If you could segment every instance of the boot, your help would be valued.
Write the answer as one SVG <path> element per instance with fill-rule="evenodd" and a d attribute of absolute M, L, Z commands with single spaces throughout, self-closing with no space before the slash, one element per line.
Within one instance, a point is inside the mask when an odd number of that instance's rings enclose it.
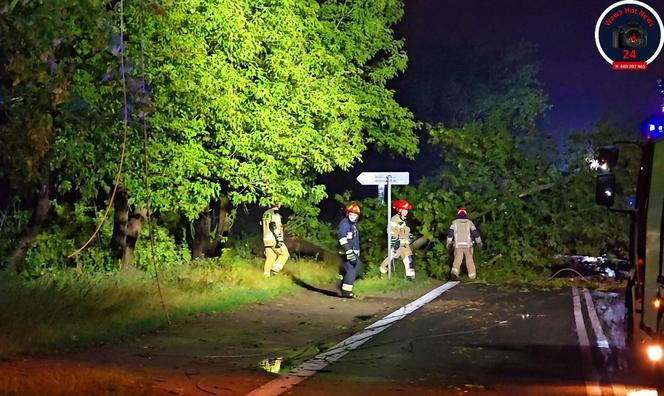
<path fill-rule="evenodd" d="M 355 297 L 354 293 L 351 291 L 343 291 L 342 289 L 341 294 L 341 298 L 352 299 L 356 298 Z"/>

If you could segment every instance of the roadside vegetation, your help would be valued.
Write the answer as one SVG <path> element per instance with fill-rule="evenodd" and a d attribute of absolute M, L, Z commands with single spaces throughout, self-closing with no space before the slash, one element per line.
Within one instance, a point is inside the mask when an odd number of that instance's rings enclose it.
<path fill-rule="evenodd" d="M 228 312 L 253 303 L 269 300 L 285 294 L 301 291 L 303 286 L 326 289 L 333 292 L 338 270 L 336 266 L 321 261 L 298 259 L 290 260 L 283 275 L 267 278 L 262 275 L 263 260 L 229 254 L 220 258 L 197 260 L 186 265 L 174 266 L 159 272 L 159 286 L 154 275 L 144 271 L 135 270 L 113 273 L 85 272 L 78 274 L 74 269 L 51 271 L 38 277 L 27 279 L 8 272 L 0 272 L 0 295 L 7 309 L 0 310 L 0 358 L 7 358 L 21 354 L 74 349 L 78 347 L 109 341 L 117 341 L 125 337 L 152 331 L 164 326 L 170 321 L 179 321 L 191 316 Z M 372 278 L 357 280 L 357 290 L 360 299 L 367 294 L 379 294 L 412 288 L 413 284 L 395 276 L 391 281 Z M 430 283 L 423 279 L 417 287 L 425 287 Z"/>

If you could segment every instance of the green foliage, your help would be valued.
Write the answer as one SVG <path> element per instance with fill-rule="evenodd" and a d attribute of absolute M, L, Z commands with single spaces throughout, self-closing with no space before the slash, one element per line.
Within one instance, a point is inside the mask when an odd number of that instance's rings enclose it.
<path fill-rule="evenodd" d="M 6 212 L 0 212 L 0 258 L 0 266 L 4 266 L 6 263 L 4 262 L 15 246 L 16 238 L 18 234 L 17 230 L 21 230 L 29 221 L 30 213 L 24 210 L 20 210 L 15 206 L 14 208 L 10 209 Z"/>
<path fill-rule="evenodd" d="M 59 273 L 75 267 L 78 271 L 82 270 L 105 273 L 115 271 L 116 267 L 110 253 L 103 242 L 110 239 L 111 229 L 109 224 L 105 224 L 98 239 L 79 255 L 72 259 L 68 259 L 67 255 L 80 246 L 92 231 L 97 219 L 89 216 L 86 212 L 90 209 L 81 206 L 57 205 L 56 203 L 50 222 L 38 236 L 27 252 L 25 266 L 22 276 L 35 277 Z"/>
<path fill-rule="evenodd" d="M 320 246 L 333 250 L 337 249 L 338 241 L 336 235 L 336 227 L 330 224 L 321 221 L 315 217 L 296 213 L 290 216 L 285 226 L 286 232 L 311 242 L 315 243 Z"/>
<path fill-rule="evenodd" d="M 214 198 L 222 192 L 228 195 L 233 204 L 278 202 L 305 212 L 325 196 L 323 186 L 315 184 L 315 175 L 338 168 L 346 169 L 359 159 L 366 145 L 372 143 L 409 155 L 416 151 L 413 115 L 394 101 L 392 92 L 385 88 L 386 79 L 403 70 L 401 44 L 392 37 L 391 27 L 401 15 L 401 4 L 395 0 L 373 5 L 358 1 L 342 5 L 296 1 L 269 4 L 248 0 L 240 2 L 188 0 L 182 2 L 129 7 L 127 52 L 132 59 L 145 58 L 145 78 L 152 88 L 151 97 L 155 111 L 148 119 L 152 135 L 150 146 L 153 204 L 155 209 L 180 211 L 192 220 Z M 143 202 L 145 196 L 139 182 L 124 180 L 135 202 Z M 382 51 L 389 55 L 373 64 Z M 336 20 L 338 12 L 344 16 Z"/>
<path fill-rule="evenodd" d="M 12 7 L 0 9 L 0 56 L 2 60 L 3 82 L 0 86 L 0 109 L 6 118 L 0 123 L 0 143 L 4 148 L 0 157 L 0 177 L 10 181 L 9 186 L 18 192 L 35 181 L 45 180 L 47 175 L 54 148 L 68 110 L 75 99 L 77 83 L 75 76 L 103 51 L 112 21 L 110 13 L 105 11 L 106 1 L 98 0 L 83 1 L 65 0 L 56 2 L 18 2 Z"/>
<path fill-rule="evenodd" d="M 154 246 L 154 257 L 153 255 L 152 244 L 150 241 L 150 231 L 147 225 L 141 230 L 141 239 L 145 242 L 137 245 L 134 257 L 134 263 L 136 268 L 147 271 L 149 273 L 154 273 L 155 269 L 153 264 L 157 265 L 157 270 L 162 270 L 170 267 L 183 265 L 191 260 L 191 253 L 188 246 L 176 243 L 172 235 L 168 233 L 168 230 L 159 226 L 154 226 L 153 230 Z"/>
<path fill-rule="evenodd" d="M 27 252 L 25 269 L 23 275 L 27 277 L 37 277 L 50 274 L 54 274 L 74 268 L 79 272 L 100 273 L 113 273 L 119 269 L 118 264 L 107 247 L 112 233 L 112 222 L 106 222 L 100 231 L 99 235 L 91 245 L 71 259 L 66 258 L 70 253 L 83 244 L 97 224 L 98 218 L 91 217 L 86 213 L 89 209 L 78 206 L 73 208 L 67 205 L 56 205 L 54 212 L 48 227 L 40 233 L 36 240 Z M 154 226 L 154 261 L 159 269 L 165 269 L 188 262 L 191 258 L 189 250 L 186 245 L 177 244 L 173 237 L 164 227 Z M 154 268 L 148 226 L 142 228 L 141 238 L 145 243 L 137 245 L 134 256 L 133 265 L 137 268 L 154 274 Z"/>
<path fill-rule="evenodd" d="M 9 119 L 0 125 L 0 143 L 8 149 L 0 159 L 0 177 L 12 180 L 16 187 L 48 176 L 57 189 L 56 203 L 93 207 L 107 202 L 122 157 L 120 183 L 128 193 L 130 207 L 181 214 L 191 221 L 223 193 L 235 204 L 279 202 L 309 216 L 317 214 L 315 204 L 325 197 L 324 187 L 316 182 L 316 175 L 355 164 L 368 145 L 412 156 L 417 152 L 416 122 L 411 112 L 397 103 L 386 82 L 405 69 L 406 61 L 402 40 L 395 40 L 392 28 L 404 13 L 400 0 L 325 2 L 294 0 L 267 3 L 257 0 L 189 0 L 174 2 L 109 2 L 104 0 L 68 1 L 52 3 L 22 2 L 0 9 L 0 49 L 9 83 L 0 87 L 0 107 Z M 38 242 L 59 252 L 84 236 L 54 229 Z M 185 256 L 166 241 L 163 252 L 157 252 L 160 261 L 173 262 Z M 39 249 L 32 253 L 35 269 L 55 262 Z M 147 142 L 149 181 L 146 185 L 144 149 Z M 143 244 L 138 242 L 138 263 L 143 266 Z M 84 214 L 96 219 L 97 209 Z"/>
<path fill-rule="evenodd" d="M 422 180 L 417 186 L 407 188 L 405 196 L 411 199 L 416 209 L 412 213 L 421 225 L 421 232 L 433 242 L 433 247 L 427 254 L 429 272 L 436 276 L 444 275 L 439 270 L 442 259 L 446 254 L 444 247 L 446 232 L 458 207 L 465 206 L 481 232 L 486 248 L 475 252 L 476 262 L 493 267 L 478 273 L 491 279 L 512 279 L 531 280 L 546 272 L 553 255 L 574 253 L 595 255 L 607 245 L 624 244 L 627 239 L 627 217 L 608 214 L 606 209 L 594 204 L 594 188 L 596 172 L 590 169 L 589 158 L 595 158 L 591 148 L 619 138 L 618 131 L 626 129 L 608 120 L 599 121 L 594 133 L 581 135 L 585 140 L 599 143 L 570 145 L 569 162 L 563 165 L 564 171 L 557 168 L 541 148 L 530 142 L 530 135 L 516 136 L 509 131 L 510 120 L 497 111 L 481 122 L 470 123 L 459 129 L 450 129 L 440 126 L 431 128 L 432 142 L 440 145 L 444 154 L 445 164 L 434 178 Z M 634 186 L 639 155 L 638 150 L 626 150 L 621 158 L 623 169 L 620 178 L 624 186 Z M 543 145 L 552 145 L 544 139 Z"/>

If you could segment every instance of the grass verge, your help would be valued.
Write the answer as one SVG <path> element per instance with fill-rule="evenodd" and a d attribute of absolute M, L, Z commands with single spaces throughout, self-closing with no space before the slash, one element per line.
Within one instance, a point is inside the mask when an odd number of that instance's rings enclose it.
<path fill-rule="evenodd" d="M 0 311 L 0 358 L 8 359 L 17 355 L 70 349 L 108 340 L 120 339 L 125 336 L 154 330 L 168 323 L 154 277 L 137 271 L 109 275 L 89 274 L 77 275 L 72 271 L 62 271 L 32 280 L 26 280 L 8 273 L 0 273 L 0 295 L 6 308 Z M 160 273 L 162 295 L 171 321 L 181 320 L 193 314 L 228 311 L 260 301 L 266 300 L 301 289 L 287 276 L 266 278 L 262 274 L 262 261 L 237 259 L 227 261 L 205 260 Z M 337 269 L 320 262 L 294 259 L 287 266 L 288 272 L 311 284 L 332 283 Z"/>

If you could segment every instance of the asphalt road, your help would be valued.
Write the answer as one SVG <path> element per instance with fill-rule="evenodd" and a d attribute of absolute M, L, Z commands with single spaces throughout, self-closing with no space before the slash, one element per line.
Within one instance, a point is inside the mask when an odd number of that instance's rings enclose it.
<path fill-rule="evenodd" d="M 635 364 L 624 350 L 622 322 L 624 311 L 621 293 L 592 292 L 582 288 L 567 288 L 555 291 L 499 290 L 479 284 L 462 284 L 454 287 L 344 355 L 340 359 L 317 370 L 293 388 L 263 394 L 316 395 L 462 395 L 474 394 L 499 395 L 629 395 L 652 382 L 649 377 L 634 374 Z"/>
<path fill-rule="evenodd" d="M 367 296 L 357 300 L 340 299 L 327 290 L 308 287 L 302 292 L 228 313 L 195 317 L 149 334 L 73 352 L 0 361 L 0 395 L 213 395 L 226 396 L 250 394 L 254 396 L 291 395 L 379 396 L 402 395 L 581 395 L 649 396 L 655 394 L 641 391 L 655 382 L 644 355 L 630 356 L 623 345 L 623 300 L 620 292 L 602 292 L 573 287 L 549 291 L 491 287 L 477 283 L 449 284 L 435 284 L 417 285 L 411 290 Z"/>

